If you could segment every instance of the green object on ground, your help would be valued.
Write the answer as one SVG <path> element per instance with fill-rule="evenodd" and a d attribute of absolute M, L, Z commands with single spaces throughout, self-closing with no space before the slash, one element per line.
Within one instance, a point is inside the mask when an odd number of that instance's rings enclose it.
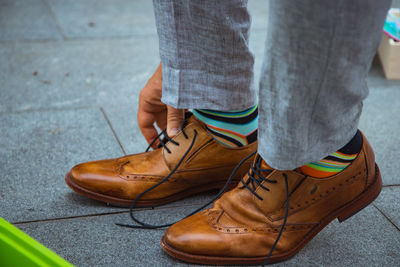
<path fill-rule="evenodd" d="M 68 262 L 20 230 L 0 217 L 0 266 L 4 267 L 19 266 L 23 267 L 38 266 L 67 266 L 69 267 L 74 266 Z"/>

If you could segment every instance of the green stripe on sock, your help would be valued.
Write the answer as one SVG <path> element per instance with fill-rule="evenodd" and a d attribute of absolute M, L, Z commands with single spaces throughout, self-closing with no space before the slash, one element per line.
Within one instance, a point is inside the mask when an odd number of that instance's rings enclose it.
<path fill-rule="evenodd" d="M 256 105 L 248 109 L 232 111 L 220 111 L 205 109 L 194 109 L 192 112 L 194 116 L 205 124 L 211 136 L 212 136 L 219 142 L 226 146 L 233 147 L 238 147 L 247 145 L 256 141 L 257 139 L 258 117 L 258 106 Z M 226 142 L 223 141 L 225 138 Z"/>

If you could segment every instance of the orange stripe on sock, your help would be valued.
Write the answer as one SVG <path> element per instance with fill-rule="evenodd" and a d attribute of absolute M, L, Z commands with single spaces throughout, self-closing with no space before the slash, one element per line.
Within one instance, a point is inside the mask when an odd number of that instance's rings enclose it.
<path fill-rule="evenodd" d="M 319 170 L 306 166 L 308 165 L 303 165 L 305 166 L 300 167 L 300 170 L 304 173 L 310 176 L 317 178 L 323 178 L 331 176 L 334 174 L 338 173 L 336 172 L 327 172 Z"/>
<path fill-rule="evenodd" d="M 221 128 L 210 125 L 207 124 L 208 127 L 215 129 L 220 131 L 227 132 L 240 137 L 244 139 L 245 140 L 246 140 L 246 136 L 238 133 L 236 132 L 231 131 L 226 129 Z"/>

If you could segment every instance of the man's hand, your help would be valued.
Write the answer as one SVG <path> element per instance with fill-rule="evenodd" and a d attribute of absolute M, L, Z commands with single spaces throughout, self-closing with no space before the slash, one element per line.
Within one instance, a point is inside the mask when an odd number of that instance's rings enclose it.
<path fill-rule="evenodd" d="M 184 110 L 180 109 L 176 109 L 161 102 L 162 90 L 162 67 L 160 62 L 160 64 L 153 75 L 141 91 L 139 97 L 139 107 L 137 117 L 140 130 L 148 143 L 151 143 L 158 134 L 154 124 L 155 122 L 160 129 L 167 129 L 167 134 L 172 137 L 180 131 L 182 121 L 184 120 Z M 151 146 L 154 148 L 158 147 L 159 142 L 157 141 Z"/>

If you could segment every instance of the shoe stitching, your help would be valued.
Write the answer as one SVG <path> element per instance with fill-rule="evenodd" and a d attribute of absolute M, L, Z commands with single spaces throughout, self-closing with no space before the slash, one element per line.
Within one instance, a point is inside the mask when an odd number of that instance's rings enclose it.
<path fill-rule="evenodd" d="M 194 146 L 198 133 L 196 129 L 193 129 L 193 137 L 191 142 L 185 153 L 184 153 L 179 161 L 169 174 L 159 181 L 154 185 L 140 193 L 132 202 L 129 209 L 129 214 L 131 218 L 134 222 L 138 223 L 140 225 L 135 225 L 116 223 L 116 225 L 124 227 L 132 228 L 151 229 L 156 229 L 170 226 L 174 223 L 170 223 L 158 225 L 153 225 L 143 222 L 136 218 L 133 214 L 133 210 L 136 206 L 136 203 L 142 196 L 156 188 L 165 182 L 173 175 L 183 162 L 190 152 Z M 165 129 L 149 144 L 149 147 L 145 150 L 148 151 L 153 143 L 159 138 L 160 142 L 160 146 L 162 146 L 168 153 L 172 153 L 166 145 L 165 140 L 167 140 L 178 146 L 179 146 L 179 143 L 169 137 Z M 186 137 L 184 138 L 189 139 L 189 137 L 185 131 L 185 126 L 187 119 L 182 122 L 182 127 L 181 133 Z M 199 211 L 199 209 L 192 212 L 189 216 Z M 165 139 L 160 139 L 163 134 Z M 199 208 L 203 209 L 204 207 Z"/>
<path fill-rule="evenodd" d="M 171 139 L 167 142 L 168 143 L 162 144 L 163 148 L 162 152 L 162 156 L 164 163 L 167 167 L 170 172 L 175 166 L 171 164 L 168 163 L 166 159 L 166 155 L 165 153 L 171 154 L 171 152 L 168 148 L 167 146 L 171 141 L 173 144 L 177 144 L 179 147 L 179 143 Z M 183 128 L 183 125 L 182 127 L 182 131 L 173 137 L 173 139 L 177 139 L 179 136 L 184 135 L 185 139 L 188 139 L 188 135 L 186 134 L 186 130 L 187 132 L 192 124 L 193 126 L 193 123 L 190 123 Z"/>
<path fill-rule="evenodd" d="M 185 161 L 185 166 L 191 162 L 198 154 L 204 151 L 204 149 L 205 149 L 212 144 L 214 140 L 210 137 L 212 139 L 206 140 L 205 141 L 205 142 L 198 147 L 196 151 L 195 151 L 190 155 L 188 157 Z"/>
<path fill-rule="evenodd" d="M 294 206 L 289 206 L 290 216 L 297 213 L 317 203 L 338 192 L 345 186 L 351 185 L 357 181 L 362 179 L 366 171 L 365 169 L 361 171 L 347 179 L 335 186 L 333 186 L 318 194 L 318 196 L 310 199 L 304 200 L 303 202 L 299 203 Z M 275 221 L 279 220 L 283 218 L 282 213 L 286 208 L 284 205 L 283 207 L 276 211 L 265 214 L 271 221 Z"/>
<path fill-rule="evenodd" d="M 282 226 L 282 225 L 270 227 L 230 227 L 224 226 L 219 223 L 219 218 L 225 213 L 220 211 L 213 211 L 207 210 L 202 213 L 208 217 L 208 222 L 212 228 L 219 232 L 230 234 L 244 234 L 252 232 L 267 233 L 278 233 Z M 284 227 L 283 232 L 293 232 L 302 231 L 313 228 L 317 223 L 309 223 L 305 224 L 288 224 Z"/>

